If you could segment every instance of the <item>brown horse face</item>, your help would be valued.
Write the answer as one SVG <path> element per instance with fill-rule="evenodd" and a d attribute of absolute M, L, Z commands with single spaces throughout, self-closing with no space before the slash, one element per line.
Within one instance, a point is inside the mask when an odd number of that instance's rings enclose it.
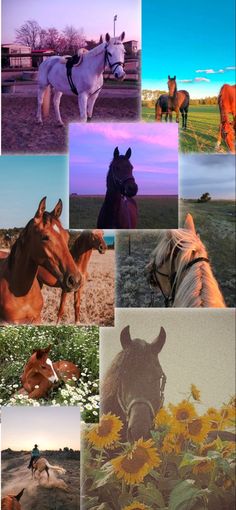
<path fill-rule="evenodd" d="M 113 160 L 111 164 L 109 173 L 110 181 L 114 188 L 122 194 L 123 196 L 132 197 L 136 195 L 138 190 L 138 187 L 133 176 L 133 167 L 129 160 L 131 155 L 131 148 L 128 149 L 125 155 L 120 155 L 119 151 L 117 146 L 114 151 Z"/>
<path fill-rule="evenodd" d="M 168 80 L 167 85 L 168 83 L 169 96 L 172 97 L 173 97 L 176 91 L 176 77 L 175 75 L 172 79 L 170 76 L 168 76 Z"/>
<path fill-rule="evenodd" d="M 92 245 L 93 249 L 97 250 L 100 254 L 104 254 L 107 248 L 107 246 L 103 238 L 104 234 L 105 233 L 101 230 L 100 230 L 97 229 L 92 231 Z"/>
<path fill-rule="evenodd" d="M 22 490 L 19 494 L 15 495 L 8 495 L 2 498 L 1 502 L 1 506 L 2 510 L 21 510 L 22 507 L 21 506 L 20 502 L 19 502 L 22 496 L 25 489 L 22 489 Z"/>
<path fill-rule="evenodd" d="M 225 142 L 230 151 L 234 153 L 235 151 L 235 129 L 232 122 L 231 122 L 226 121 L 221 124 L 221 134 L 222 138 Z"/>
<path fill-rule="evenodd" d="M 29 378 L 30 377 L 34 377 L 36 376 L 38 380 L 42 377 L 42 380 L 46 379 L 49 383 L 54 384 L 58 381 L 58 377 L 54 369 L 52 362 L 48 356 L 51 346 L 46 347 L 48 348 L 43 349 L 39 349 L 33 353 L 28 362 L 25 368 L 24 375 L 24 379 L 27 379 L 27 374 Z M 26 380 L 21 382 L 27 382 Z"/>
<path fill-rule="evenodd" d="M 63 290 L 68 291 L 76 290 L 81 284 L 82 278 L 76 266 L 68 247 L 69 234 L 62 226 L 59 217 L 62 211 L 62 202 L 59 200 L 53 211 L 49 213 L 45 211 L 46 203 L 46 198 L 41 200 L 35 216 L 30 225 L 31 229 L 31 255 L 35 263 L 42 266 L 50 272 L 57 280 Z"/>

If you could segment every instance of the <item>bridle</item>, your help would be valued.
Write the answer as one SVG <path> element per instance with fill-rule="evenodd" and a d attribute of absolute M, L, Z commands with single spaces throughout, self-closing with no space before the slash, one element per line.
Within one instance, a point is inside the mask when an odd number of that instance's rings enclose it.
<path fill-rule="evenodd" d="M 153 261 L 150 273 L 149 281 L 150 285 L 155 287 L 159 287 L 160 290 L 164 299 L 165 307 L 167 308 L 173 305 L 175 298 L 177 285 L 178 281 L 176 277 L 176 272 L 174 269 L 174 264 L 177 254 L 177 253 L 172 257 L 170 274 L 162 273 L 156 265 L 155 261 Z M 181 272 L 180 276 L 195 264 L 201 262 L 205 262 L 210 263 L 209 259 L 205 257 L 197 257 L 186 264 L 183 268 Z M 164 291 L 158 278 L 158 274 L 169 279 L 171 288 L 170 295 L 167 296 Z M 176 251 L 178 252 L 180 248 L 176 247 Z"/>
<path fill-rule="evenodd" d="M 125 195 L 124 190 L 124 186 L 126 182 L 131 181 L 135 184 L 135 180 L 133 176 L 126 176 L 122 179 L 120 179 L 115 175 L 114 170 L 115 169 L 111 168 L 111 173 L 113 182 L 116 187 L 119 186 L 119 190 L 122 196 L 124 197 Z"/>
<path fill-rule="evenodd" d="M 166 383 L 167 378 L 161 367 L 160 386 L 160 405 L 158 411 L 155 411 L 152 404 L 149 400 L 142 398 L 136 398 L 132 399 L 130 403 L 126 406 L 126 405 L 122 399 L 121 392 L 121 388 L 118 389 L 117 397 L 118 401 L 119 404 L 124 414 L 126 419 L 126 423 L 130 422 L 129 421 L 130 416 L 132 408 L 136 405 L 143 404 L 147 406 L 150 412 L 152 420 L 153 420 L 157 412 L 163 407 L 164 401 L 164 391 Z"/>
<path fill-rule="evenodd" d="M 107 63 L 108 63 L 109 68 L 110 68 L 112 73 L 114 74 L 116 70 L 119 66 L 123 67 L 124 70 L 124 62 L 119 61 L 115 62 L 114 63 L 110 62 L 109 57 L 113 56 L 112 55 L 108 50 L 108 46 L 107 44 L 105 48 L 104 65 L 104 71 Z M 114 66 L 114 70 L 113 68 Z M 114 44 L 115 46 L 115 43 Z"/>

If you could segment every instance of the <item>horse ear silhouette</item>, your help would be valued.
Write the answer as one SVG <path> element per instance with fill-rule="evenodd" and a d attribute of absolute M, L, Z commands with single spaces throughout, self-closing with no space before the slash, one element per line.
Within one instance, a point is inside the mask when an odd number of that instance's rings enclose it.
<path fill-rule="evenodd" d="M 35 218 L 37 219 L 41 219 L 46 208 L 46 200 L 47 196 L 43 197 L 39 204 L 38 208 L 35 214 Z"/>
<path fill-rule="evenodd" d="M 186 216 L 185 222 L 184 224 L 184 228 L 191 231 L 196 234 L 195 226 L 194 223 L 192 215 L 189 212 Z"/>
<path fill-rule="evenodd" d="M 62 201 L 60 198 L 59 200 L 55 207 L 51 212 L 50 214 L 55 218 L 59 218 L 61 215 L 63 207 Z"/>
<path fill-rule="evenodd" d="M 19 501 L 22 496 L 25 489 L 24 487 L 15 497 L 15 498 Z"/>
<path fill-rule="evenodd" d="M 123 31 L 120 37 L 120 40 L 123 41 L 125 37 L 125 32 Z"/>
<path fill-rule="evenodd" d="M 170 80 L 170 75 L 168 75 L 168 80 Z"/>
<path fill-rule="evenodd" d="M 175 80 L 176 78 L 176 74 L 173 79 Z"/>
<path fill-rule="evenodd" d="M 129 159 L 131 156 L 131 152 L 132 154 L 131 148 L 129 148 L 126 153 L 125 156 L 126 159 Z"/>
<path fill-rule="evenodd" d="M 108 44 L 110 40 L 110 36 L 107 32 L 105 38 L 105 39 Z"/>
<path fill-rule="evenodd" d="M 51 345 L 49 345 L 49 346 L 43 349 L 37 349 L 36 352 L 36 358 L 39 359 L 40 359 L 46 355 L 47 355 L 51 348 Z"/>
<path fill-rule="evenodd" d="M 117 146 L 114 151 L 114 155 L 113 153 L 114 158 L 120 157 L 119 156 L 119 150 Z"/>
<path fill-rule="evenodd" d="M 129 331 L 130 326 L 129 325 L 122 329 L 120 336 L 120 340 L 122 347 L 124 350 L 128 348 L 131 344 L 132 342 L 130 334 L 130 329 Z"/>
<path fill-rule="evenodd" d="M 160 332 L 157 338 L 153 341 L 151 345 L 153 353 L 158 354 L 162 349 L 165 343 L 166 337 L 166 333 L 164 328 L 162 327 L 161 326 Z"/>

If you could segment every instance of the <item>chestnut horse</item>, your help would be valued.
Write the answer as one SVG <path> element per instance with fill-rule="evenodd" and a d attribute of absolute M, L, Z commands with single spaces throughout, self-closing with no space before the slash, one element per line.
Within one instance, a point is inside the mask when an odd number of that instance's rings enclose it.
<path fill-rule="evenodd" d="M 25 489 L 24 488 L 16 495 L 8 495 L 2 498 L 1 503 L 1 509 L 4 510 L 21 510 L 22 506 L 21 508 L 20 500 L 22 496 Z"/>
<path fill-rule="evenodd" d="M 103 238 L 104 234 L 103 230 L 83 230 L 75 240 L 70 250 L 71 254 L 82 277 L 82 283 L 78 290 L 74 291 L 74 303 L 75 323 L 79 322 L 80 316 L 81 293 L 88 278 L 88 274 L 87 269 L 93 250 L 97 250 L 100 254 L 104 254 L 107 248 L 107 246 Z M 41 285 L 45 284 L 54 287 L 58 287 L 58 283 L 54 277 L 54 276 L 40 266 L 38 274 L 38 278 Z M 64 314 L 64 313 L 67 296 L 67 293 L 62 290 L 60 304 L 58 314 L 58 323 Z"/>
<path fill-rule="evenodd" d="M 9 255 L 4 258 L 0 257 L 0 321 L 18 324 L 23 323 L 39 323 L 41 311 L 43 306 L 43 300 L 39 283 L 37 279 L 37 274 L 39 265 L 43 266 L 53 274 L 58 281 L 62 289 L 66 291 L 76 290 L 81 283 L 81 276 L 69 251 L 68 246 L 68 232 L 63 228 L 59 219 L 62 211 L 62 203 L 60 199 L 51 213 L 46 212 L 46 196 L 40 202 L 34 217 L 27 224 L 14 244 Z"/>
<path fill-rule="evenodd" d="M 218 102 L 220 113 L 220 123 L 218 139 L 216 149 L 219 149 L 223 138 L 231 153 L 235 153 L 235 144 L 236 122 L 236 85 L 232 85 L 224 84 L 221 88 L 218 98 Z M 230 121 L 229 115 L 232 115 L 233 119 Z"/>
<path fill-rule="evenodd" d="M 55 362 L 53 362 L 49 359 L 48 354 L 51 348 L 51 344 L 47 347 L 42 349 L 37 349 L 31 356 L 25 366 L 21 379 L 23 387 L 19 391 L 20 394 L 28 394 L 29 398 L 37 399 L 46 396 L 49 390 L 51 389 L 61 381 L 67 382 L 74 378 L 79 379 L 80 375 L 80 369 L 73 363 L 68 361 L 62 360 Z"/>
<path fill-rule="evenodd" d="M 120 155 L 119 151 L 117 146 L 114 151 L 112 163 L 111 161 L 106 181 L 107 189 L 105 199 L 100 211 L 97 222 L 97 228 L 135 229 L 137 226 L 137 205 L 133 197 L 137 194 L 138 188 L 132 173 L 133 167 L 129 160 L 131 155 L 131 148 L 128 149 L 125 155 Z"/>
<path fill-rule="evenodd" d="M 172 112 L 175 111 L 176 113 L 176 122 L 179 123 L 179 110 L 182 115 L 182 128 L 185 129 L 187 128 L 187 118 L 190 99 L 189 93 L 185 90 L 181 90 L 177 91 L 176 76 L 172 78 L 168 75 L 168 88 L 169 92 L 168 96 L 164 95 L 162 96 L 162 108 L 164 108 L 163 113 L 168 109 L 169 120 L 172 121 Z M 156 101 L 156 120 L 161 120 L 160 115 L 160 98 Z M 166 99 L 168 102 L 168 106 L 166 106 Z"/>
<path fill-rule="evenodd" d="M 32 471 L 32 477 L 35 478 L 35 474 L 38 473 L 39 475 L 40 476 L 43 471 L 45 471 L 47 475 L 48 480 L 49 482 L 49 469 L 59 472 L 62 474 L 65 474 L 66 470 L 63 468 L 59 466 L 55 465 L 51 465 L 46 459 L 47 458 L 40 457 L 38 460 L 34 461 L 31 469 Z"/>

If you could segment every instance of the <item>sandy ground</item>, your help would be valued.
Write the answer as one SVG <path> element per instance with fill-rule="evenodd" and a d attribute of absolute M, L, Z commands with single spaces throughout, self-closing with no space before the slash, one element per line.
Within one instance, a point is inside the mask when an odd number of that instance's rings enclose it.
<path fill-rule="evenodd" d="M 36 114 L 37 102 L 36 97 L 26 97 L 2 94 L 2 154 L 21 153 L 64 153 L 67 151 L 68 141 L 67 126 L 69 122 L 74 122 L 79 120 L 79 115 L 77 101 L 77 97 L 63 96 L 61 102 L 61 115 L 66 127 L 58 127 L 56 123 L 55 116 L 51 105 L 49 117 L 45 121 L 43 126 L 39 126 L 36 122 Z M 122 121 L 134 121 L 139 119 L 139 97 L 131 97 L 126 93 L 121 97 L 100 97 L 95 104 L 93 119 L 95 121 L 111 121 L 115 120 Z"/>
<path fill-rule="evenodd" d="M 6 455 L 2 458 L 2 497 L 9 494 L 17 494 L 25 487 L 25 491 L 20 501 L 23 510 L 80 510 L 80 464 L 79 460 L 61 458 L 55 454 L 46 457 L 50 464 L 57 465 L 66 469 L 66 474 L 60 474 L 55 471 L 50 470 L 50 479 L 48 483 L 45 472 L 41 475 L 41 479 L 32 480 L 31 471 L 26 468 L 30 457 L 29 453 L 18 453 Z"/>

